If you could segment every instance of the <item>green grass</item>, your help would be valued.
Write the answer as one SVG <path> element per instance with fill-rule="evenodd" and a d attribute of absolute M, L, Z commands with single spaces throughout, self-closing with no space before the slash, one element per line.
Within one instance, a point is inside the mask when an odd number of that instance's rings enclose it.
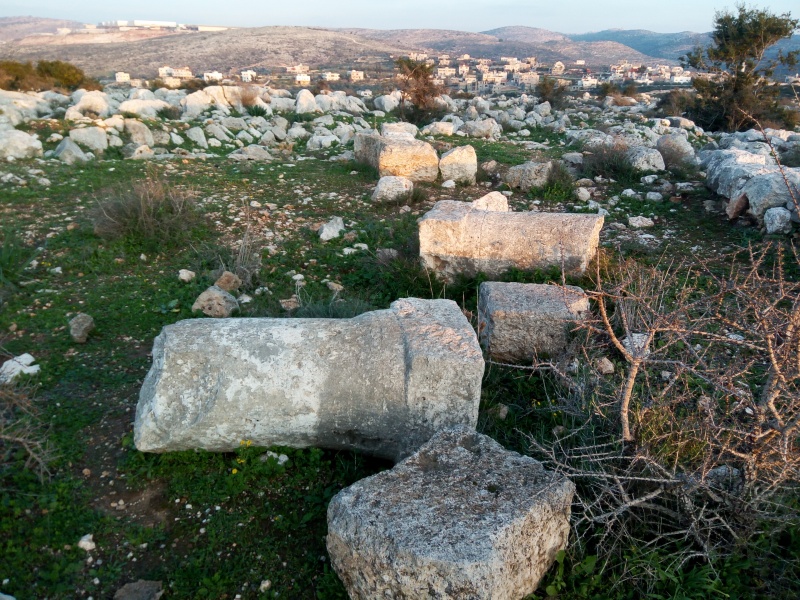
<path fill-rule="evenodd" d="M 390 465 L 355 453 L 273 448 L 291 459 L 284 467 L 257 459 L 266 449 L 245 446 L 232 453 L 185 452 L 161 455 L 142 455 L 131 446 L 132 422 L 141 383 L 150 365 L 152 340 L 166 324 L 199 316 L 190 311 L 195 298 L 214 281 L 216 269 L 234 264 L 238 245 L 248 227 L 260 267 L 247 290 L 254 302 L 242 306 L 241 316 L 348 317 L 373 308 L 381 310 L 400 297 L 450 298 L 474 315 L 481 276 L 446 285 L 419 266 L 416 220 L 439 198 L 433 185 L 402 214 L 397 206 L 373 205 L 369 198 L 378 174 L 368 167 L 317 159 L 291 163 L 243 164 L 216 159 L 154 167 L 172 187 L 198 187 L 197 204 L 206 224 L 177 239 L 129 235 L 105 239 L 96 236 L 90 213 L 107 190 L 124 188 L 147 174 L 139 161 L 102 160 L 79 166 L 47 165 L 50 189 L 6 188 L 0 198 L 0 216 L 17 235 L 3 238 L 2 268 L 16 286 L 0 307 L 0 342 L 9 353 L 32 352 L 42 369 L 36 381 L 42 416 L 57 454 L 51 479 L 43 482 L 23 467 L 24 455 L 15 451 L 0 466 L 0 556 L 0 591 L 21 597 L 111 597 L 122 584 L 141 578 L 162 581 L 170 598 L 301 598 L 345 598 L 343 588 L 329 566 L 324 543 L 327 501 L 342 487 Z M 572 426 L 571 417 L 552 409 L 553 381 L 545 376 L 489 365 L 482 392 L 479 428 L 511 449 L 528 452 L 527 433 L 546 440 L 556 426 Z M 618 205 L 631 214 L 656 214 L 681 233 L 674 242 L 682 251 L 713 238 L 734 246 L 760 239 L 756 231 L 737 232 L 721 219 L 714 221 L 701 209 L 708 192 L 700 191 L 679 206 L 624 200 Z M 624 598 L 633 593 L 622 585 L 612 589 L 617 574 L 589 568 L 589 555 L 568 554 L 550 573 L 537 597 L 554 585 L 562 598 Z M 758 541 L 725 569 L 720 589 L 736 598 L 769 574 L 741 562 L 761 550 L 797 555 L 797 531 Z M 664 597 L 715 597 L 705 589 L 714 578 L 697 563 L 678 573 L 666 573 L 657 593 Z M 533 154 L 520 145 L 454 138 L 449 142 L 474 144 L 480 161 L 493 159 L 508 165 L 524 163 Z M 84 346 L 73 343 L 66 328 L 70 317 L 80 311 L 92 315 L 98 327 Z M 343 218 L 351 237 L 322 242 L 313 228 L 336 215 Z M 162 516 L 148 521 L 132 510 L 111 509 L 113 498 L 140 499 L 151 493 L 149 514 Z M 504 280 L 531 282 L 561 281 L 555 270 L 540 273 L 508 272 Z M 91 565 L 76 544 L 88 532 L 99 545 Z M 289 316 L 278 302 L 298 292 L 303 307 Z M 395 248 L 400 257 L 382 265 L 376 258 L 378 248 Z M 177 280 L 178 269 L 194 270 L 198 277 L 188 285 Z M 561 138 L 538 130 L 532 138 L 556 146 Z M 32 166 L 21 162 L 3 168 L 20 174 Z M 305 285 L 298 291 L 290 273 L 303 273 Z M 343 249 L 366 243 L 368 250 L 345 255 Z M 556 201 L 567 201 L 565 186 L 551 193 Z M 345 287 L 336 295 L 327 288 L 326 279 Z M 509 408 L 504 421 L 494 410 L 501 403 Z M 272 582 L 268 595 L 257 592 L 264 580 Z M 38 266 L 21 270 L 34 253 Z M 568 282 L 591 286 L 588 277 Z M 658 261 L 661 251 L 642 260 Z M 623 190 L 621 181 L 610 193 Z"/>

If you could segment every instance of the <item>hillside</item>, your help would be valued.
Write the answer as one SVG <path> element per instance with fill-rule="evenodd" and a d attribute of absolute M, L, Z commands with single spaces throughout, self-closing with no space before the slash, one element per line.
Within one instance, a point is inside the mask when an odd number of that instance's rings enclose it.
<path fill-rule="evenodd" d="M 561 34 L 541 29 L 520 26 L 502 28 L 480 33 L 429 29 L 397 30 L 346 29 L 338 30 L 389 43 L 457 55 L 466 53 L 470 55 L 498 59 L 502 56 L 513 56 L 522 57 L 535 56 L 543 63 L 552 63 L 558 60 L 569 61 L 585 59 L 588 66 L 601 67 L 626 59 L 631 61 L 648 63 L 656 62 L 656 58 L 645 55 L 619 43 L 611 42 L 576 42 Z"/>
<path fill-rule="evenodd" d="M 134 76 L 152 77 L 157 68 L 165 64 L 188 66 L 195 71 L 216 70 L 223 72 L 245 68 L 273 68 L 302 62 L 317 67 L 352 63 L 359 56 L 374 56 L 376 60 L 388 60 L 391 54 L 401 54 L 408 49 L 349 34 L 321 29 L 294 27 L 261 27 L 217 32 L 180 34 L 146 40 L 119 43 L 52 45 L 7 44 L 0 47 L 0 57 L 18 60 L 55 59 L 66 60 L 77 65 L 93 76 L 107 75 L 116 70 L 128 71 Z"/>
<path fill-rule="evenodd" d="M 0 17 L 0 43 L 23 38 L 27 36 L 38 34 L 54 34 L 60 28 L 79 28 L 83 26 L 80 22 L 68 20 L 41 18 L 29 16 L 21 16 L 17 17 Z"/>
<path fill-rule="evenodd" d="M 677 60 L 698 45 L 706 45 L 711 41 L 708 33 L 685 32 L 671 33 L 661 33 L 645 30 L 629 30 L 613 29 L 597 32 L 573 35 L 568 36 L 573 40 L 579 42 L 614 42 L 628 46 L 644 54 L 655 57 L 672 60 Z"/>

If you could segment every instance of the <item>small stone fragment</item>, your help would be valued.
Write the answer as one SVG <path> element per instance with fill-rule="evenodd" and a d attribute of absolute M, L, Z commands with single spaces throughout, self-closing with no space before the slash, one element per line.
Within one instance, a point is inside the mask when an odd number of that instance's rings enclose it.
<path fill-rule="evenodd" d="M 186 283 L 190 282 L 194 279 L 196 275 L 193 271 L 185 269 L 180 269 L 178 276 L 180 281 Z"/>
<path fill-rule="evenodd" d="M 598 360 L 597 360 L 595 365 L 598 371 L 603 375 L 612 375 L 615 371 L 614 364 L 606 357 L 604 357 Z"/>
<path fill-rule="evenodd" d="M 216 286 L 211 286 L 200 295 L 192 306 L 192 311 L 201 311 L 208 316 L 218 318 L 226 318 L 230 316 L 234 310 L 239 308 L 236 298 L 224 290 Z"/>
<path fill-rule="evenodd" d="M 91 331 L 95 330 L 95 324 L 94 320 L 91 316 L 84 313 L 79 313 L 69 321 L 70 334 L 73 340 L 78 343 L 84 343 L 86 342 Z"/>
<path fill-rule="evenodd" d="M 86 552 L 90 552 L 96 549 L 96 544 L 93 540 L 93 534 L 86 534 L 80 539 L 78 543 L 78 547 L 86 551 Z"/>
<path fill-rule="evenodd" d="M 219 288 L 227 292 L 235 291 L 241 286 L 242 282 L 240 278 L 235 274 L 229 271 L 224 271 L 216 281 L 214 285 Z"/>

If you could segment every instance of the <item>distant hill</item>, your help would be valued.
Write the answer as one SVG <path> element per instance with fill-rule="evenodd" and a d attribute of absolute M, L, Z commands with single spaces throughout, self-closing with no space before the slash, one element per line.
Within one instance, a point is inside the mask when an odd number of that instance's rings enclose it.
<path fill-rule="evenodd" d="M 83 27 L 82 23 L 76 21 L 42 18 L 27 16 L 22 16 L 18 17 L 0 17 L 0 42 L 6 42 L 23 38 L 27 36 L 38 34 L 54 34 L 60 28 L 65 28 L 74 29 Z"/>
<path fill-rule="evenodd" d="M 581 59 L 586 60 L 587 66 L 600 68 L 625 59 L 636 62 L 653 63 L 661 60 L 643 54 L 631 48 L 615 42 L 577 42 L 562 34 L 536 28 L 517 26 L 477 33 L 448 30 L 424 29 L 398 30 L 346 29 L 337 30 L 372 39 L 419 49 L 454 55 L 467 54 L 498 60 L 502 56 L 516 56 L 520 58 L 534 56 L 541 62 L 551 64 L 558 60 L 570 62 Z"/>
<path fill-rule="evenodd" d="M 195 72 L 215 70 L 225 73 L 245 68 L 271 68 L 301 63 L 316 67 L 350 64 L 361 56 L 374 56 L 376 60 L 390 61 L 390 56 L 408 52 L 408 48 L 331 30 L 297 27 L 261 27 L 236 29 L 218 32 L 187 33 L 144 40 L 119 43 L 73 44 L 55 45 L 50 43 L 38 45 L 13 43 L 0 45 L 0 58 L 19 60 L 58 59 L 72 62 L 93 76 L 104 76 L 119 70 L 130 72 L 133 76 L 153 77 L 159 67 L 165 65 L 188 66 Z"/>
<path fill-rule="evenodd" d="M 606 41 L 620 43 L 650 56 L 672 60 L 677 60 L 698 45 L 704 46 L 710 44 L 710 34 L 693 32 L 659 33 L 646 30 L 629 30 L 613 29 L 603 31 L 568 36 L 571 40 L 589 42 Z"/>

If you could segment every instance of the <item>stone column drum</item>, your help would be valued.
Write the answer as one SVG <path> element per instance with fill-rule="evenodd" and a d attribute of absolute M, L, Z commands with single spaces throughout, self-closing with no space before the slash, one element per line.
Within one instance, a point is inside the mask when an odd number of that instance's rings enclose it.
<path fill-rule="evenodd" d="M 370 312 L 351 319 L 265 319 L 187 320 L 165 327 L 154 343 L 152 366 L 141 389 L 134 430 L 136 448 L 149 453 L 195 449 L 230 452 L 244 439 L 261 446 L 322 447 L 352 449 L 395 460 L 408 456 L 440 429 L 458 424 L 476 426 L 484 363 L 476 335 L 456 303 L 448 300 L 400 299 L 388 309 Z"/>

